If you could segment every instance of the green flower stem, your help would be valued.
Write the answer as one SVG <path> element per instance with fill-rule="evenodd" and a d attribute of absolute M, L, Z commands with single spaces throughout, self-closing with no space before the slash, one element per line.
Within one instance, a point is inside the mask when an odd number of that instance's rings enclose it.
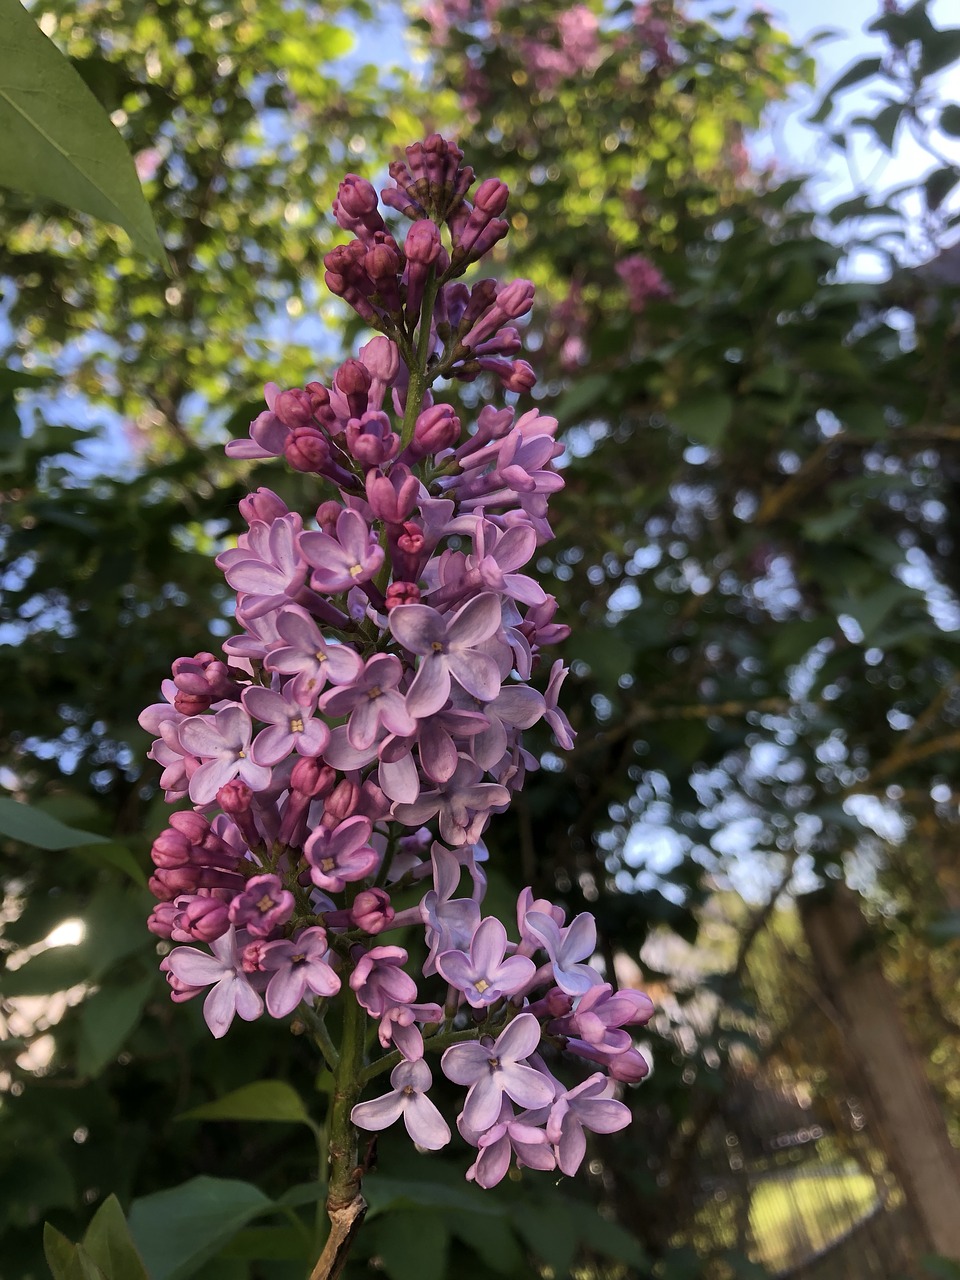
<path fill-rule="evenodd" d="M 431 277 L 425 288 L 420 314 L 418 339 L 413 360 L 409 366 L 409 378 L 401 436 L 401 449 L 406 448 L 412 439 L 416 422 L 420 412 L 425 393 L 433 379 L 428 373 L 427 366 L 433 311 L 439 289 L 439 281 Z"/>
<path fill-rule="evenodd" d="M 339 1054 L 326 1028 L 324 1018 L 308 1005 L 303 1003 L 300 1011 L 309 1028 L 330 1072 L 335 1072 L 339 1063 Z"/>

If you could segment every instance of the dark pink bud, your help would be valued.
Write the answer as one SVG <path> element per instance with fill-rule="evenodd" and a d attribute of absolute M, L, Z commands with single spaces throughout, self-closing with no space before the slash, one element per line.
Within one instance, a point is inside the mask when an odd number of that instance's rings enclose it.
<path fill-rule="evenodd" d="M 353 174 L 348 174 L 341 183 L 333 207 L 334 215 L 340 225 L 346 230 L 356 233 L 362 229 L 371 234 L 384 229 L 385 225 L 379 211 L 376 191 L 368 181 Z"/>
<path fill-rule="evenodd" d="M 399 353 L 396 343 L 384 336 L 376 336 L 361 349 L 362 362 L 369 371 L 374 382 L 378 382 L 386 386 L 391 384 L 396 377 L 399 369 Z"/>
<path fill-rule="evenodd" d="M 330 449 L 327 439 L 320 430 L 312 426 L 306 426 L 292 429 L 284 443 L 284 455 L 289 464 L 296 470 L 306 473 L 322 473 L 330 462 Z"/>
<path fill-rule="evenodd" d="M 359 811 L 374 823 L 385 819 L 391 811 L 391 803 L 380 788 L 368 778 L 362 785 L 359 806 Z"/>
<path fill-rule="evenodd" d="M 173 868 L 189 864 L 193 859 L 194 845 L 181 833 L 171 828 L 167 828 L 154 840 L 151 849 L 151 858 L 155 865 L 162 868 Z"/>
<path fill-rule="evenodd" d="M 395 278 L 401 270 L 401 263 L 399 255 L 393 248 L 385 244 L 377 244 L 367 251 L 364 260 L 364 266 L 369 276 L 379 286 L 382 281 Z"/>
<path fill-rule="evenodd" d="M 365 481 L 366 496 L 374 515 L 387 523 L 399 524 L 406 520 L 415 508 L 419 493 L 419 481 L 403 464 L 397 464 L 392 467 L 388 477 L 377 470 L 368 470 Z"/>
<path fill-rule="evenodd" d="M 608 1073 L 613 1079 L 627 1083 L 637 1083 L 645 1078 L 649 1073 L 649 1065 L 640 1052 L 634 1049 L 627 1049 L 622 1053 L 610 1055 L 607 1065 Z"/>
<path fill-rule="evenodd" d="M 186 716 L 191 716 L 201 714 L 211 706 L 214 699 L 211 695 L 195 695 L 178 691 L 174 698 L 174 708 Z"/>
<path fill-rule="evenodd" d="M 389 895 L 382 889 L 372 888 L 360 892 L 354 901 L 350 914 L 350 919 L 352 924 L 370 934 L 378 934 L 391 925 L 396 913 L 392 906 Z"/>
<path fill-rule="evenodd" d="M 408 261 L 425 267 L 434 263 L 439 255 L 442 245 L 439 228 L 430 220 L 422 220 L 414 223 L 408 231 L 404 244 L 404 252 Z"/>
<path fill-rule="evenodd" d="M 261 487 L 241 500 L 239 506 L 240 512 L 245 521 L 249 524 L 256 520 L 262 521 L 269 524 L 287 514 L 289 509 L 278 495 L 268 488 Z"/>
<path fill-rule="evenodd" d="M 244 946 L 241 952 L 241 966 L 244 972 L 251 973 L 262 971 L 262 963 L 265 951 L 266 941 L 258 939 L 250 942 Z"/>
<path fill-rule="evenodd" d="M 229 927 L 229 919 L 226 905 L 218 899 L 210 897 L 196 897 L 187 903 L 176 919 L 176 929 L 198 941 L 209 942 L 221 937 Z"/>
<path fill-rule="evenodd" d="M 352 417 L 360 418 L 366 410 L 368 394 L 372 381 L 371 373 L 362 362 L 356 359 L 350 358 L 341 365 L 335 376 L 335 385 L 347 401 Z"/>
<path fill-rule="evenodd" d="M 250 810 L 253 794 L 252 789 L 246 783 L 239 779 L 235 779 L 222 786 L 216 796 L 217 802 L 225 813 L 232 816 L 246 813 Z"/>
<path fill-rule="evenodd" d="M 425 541 L 421 527 L 415 522 L 409 521 L 403 524 L 403 532 L 398 539 L 398 545 L 406 554 L 418 555 L 422 552 Z"/>
<path fill-rule="evenodd" d="M 299 757 L 291 772 L 290 782 L 292 790 L 309 797 L 326 796 L 334 786 L 336 775 L 334 770 L 313 757 Z"/>
<path fill-rule="evenodd" d="M 360 795 L 360 788 L 354 783 L 344 778 L 333 790 L 326 800 L 323 819 L 325 825 L 336 825 L 356 813 Z"/>
<path fill-rule="evenodd" d="M 150 932 L 159 937 L 170 940 L 175 924 L 175 919 L 181 909 L 172 902 L 160 902 L 155 906 L 148 919 L 147 927 Z"/>
<path fill-rule="evenodd" d="M 477 189 L 474 196 L 474 206 L 490 217 L 499 217 L 505 210 L 509 195 L 509 189 L 501 180 L 494 178 L 490 178 L 483 181 Z"/>
<path fill-rule="evenodd" d="M 418 457 L 436 454 L 455 445 L 461 435 L 461 422 L 449 404 L 437 404 L 421 412 L 416 422 L 413 439 L 414 451 Z"/>
<path fill-rule="evenodd" d="M 309 395 L 305 390 L 297 389 L 282 391 L 274 403 L 274 413 L 287 428 L 308 427 L 313 426 L 313 413 Z"/>
<path fill-rule="evenodd" d="M 192 844 L 201 844 L 210 832 L 210 824 L 208 820 L 194 811 L 185 810 L 172 813 L 169 819 L 171 826 L 184 835 Z"/>
<path fill-rule="evenodd" d="M 421 594 L 417 584 L 409 582 L 397 581 L 389 585 L 386 592 L 385 606 L 388 611 L 402 604 L 420 603 Z"/>
<path fill-rule="evenodd" d="M 335 532 L 336 522 L 343 509 L 342 505 L 333 500 L 328 500 L 318 507 L 316 513 L 316 521 L 321 531 L 331 534 Z"/>

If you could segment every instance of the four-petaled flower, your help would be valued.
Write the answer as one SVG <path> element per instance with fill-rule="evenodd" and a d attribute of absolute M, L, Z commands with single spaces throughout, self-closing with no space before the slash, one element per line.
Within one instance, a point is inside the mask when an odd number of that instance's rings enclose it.
<path fill-rule="evenodd" d="M 326 960 L 328 949 L 326 933 L 322 927 L 312 927 L 304 930 L 291 940 L 283 939 L 266 943 L 261 949 L 260 964 L 263 971 L 273 972 L 266 989 L 267 1012 L 279 1019 L 293 1011 L 308 991 L 320 996 L 333 996 L 340 988 L 340 979 Z"/>
<path fill-rule="evenodd" d="M 242 967 L 235 928 L 231 927 L 225 934 L 209 943 L 213 955 L 187 946 L 174 948 L 166 958 L 166 968 L 178 981 L 199 990 L 214 983 L 204 1002 L 202 1015 L 215 1038 L 224 1037 L 236 1014 L 246 1021 L 255 1020 L 263 1011 L 263 1000 L 251 984 Z"/>
<path fill-rule="evenodd" d="M 517 955 L 504 959 L 508 943 L 506 931 L 502 923 L 495 917 L 487 917 L 479 925 L 470 943 L 469 955 L 461 950 L 448 950 L 437 957 L 436 964 L 441 976 L 463 993 L 471 1007 L 483 1008 L 506 996 L 512 996 L 530 984 L 536 973 L 536 966 L 529 958 Z"/>
<path fill-rule="evenodd" d="M 537 1050 L 541 1034 L 539 1022 L 533 1014 L 523 1013 L 512 1020 L 494 1042 L 489 1039 L 452 1045 L 442 1054 L 441 1067 L 446 1077 L 455 1083 L 469 1086 L 462 1114 L 463 1123 L 469 1128 L 482 1133 L 498 1121 L 504 1094 L 523 1108 L 535 1109 L 550 1104 L 554 1098 L 554 1088 L 546 1076 L 524 1061 Z"/>
<path fill-rule="evenodd" d="M 391 1125 L 402 1115 L 408 1134 L 417 1145 L 428 1150 L 438 1150 L 450 1142 L 451 1132 L 436 1106 L 425 1094 L 432 1084 L 432 1073 L 422 1058 L 412 1061 L 402 1061 L 391 1072 L 390 1081 L 393 1086 L 393 1091 L 373 1100 L 355 1105 L 350 1115 L 354 1125 L 367 1131 L 379 1131 Z"/>

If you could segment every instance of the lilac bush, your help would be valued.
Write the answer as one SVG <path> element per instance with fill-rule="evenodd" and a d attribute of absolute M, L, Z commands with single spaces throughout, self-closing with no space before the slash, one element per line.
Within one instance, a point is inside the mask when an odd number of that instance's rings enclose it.
<path fill-rule="evenodd" d="M 490 375 L 506 393 L 528 390 L 535 382 L 514 323 L 531 309 L 534 288 L 528 281 L 460 280 L 506 233 L 507 188 L 494 178 L 478 184 L 456 145 L 434 135 L 410 147 L 380 197 L 368 181 L 349 174 L 339 188 L 333 214 L 352 239 L 326 256 L 326 283 L 378 333 L 325 384 L 266 389 L 267 408 L 226 452 L 237 459 L 279 458 L 319 480 L 321 502 L 306 520 L 266 488 L 240 503 L 248 528 L 216 561 L 236 593 L 237 634 L 224 643 L 222 658 L 205 652 L 176 660 L 161 703 L 143 711 L 168 802 L 187 802 L 153 844 L 153 933 L 176 944 L 161 963 L 176 1001 L 204 995 L 203 1014 L 214 1037 L 225 1036 L 234 1019 L 283 1018 L 299 1009 L 335 1078 L 329 1125 L 331 1248 L 336 1253 L 362 1213 L 356 1130 L 377 1131 L 402 1119 L 416 1145 L 434 1151 L 451 1141 L 451 1129 L 432 1098 L 431 1053 L 445 1078 L 466 1090 L 456 1127 L 477 1154 L 466 1176 L 488 1188 L 516 1164 L 574 1174 L 584 1156 L 584 1129 L 607 1134 L 628 1124 L 631 1112 L 613 1096 L 618 1082 L 641 1081 L 649 1068 L 625 1028 L 645 1023 L 653 1006 L 639 991 L 616 992 L 593 965 L 597 927 L 587 912 L 567 923 L 563 909 L 524 890 L 516 907 L 517 943 L 497 917 L 483 915 L 485 828 L 539 763 L 524 745 L 523 732 L 543 719 L 561 749 L 573 746 L 573 732 L 557 701 L 567 669 L 555 660 L 543 695 L 531 683 L 544 649 L 569 634 L 528 566 L 550 533 L 548 499 L 562 487 L 553 417 L 487 404 L 466 430 L 450 405 L 435 399 L 435 384 Z M 562 1051 L 591 1073 L 570 1087 L 553 1073 Z M 420 962 L 389 935 L 423 930 Z M 389 1071 L 392 1090 L 361 1102 L 366 1086 Z M 341 1002 L 336 1045 L 324 1020 L 332 1001 Z M 382 1053 L 365 1058 L 369 1019 Z M 388 227 L 381 205 L 409 228 Z"/>

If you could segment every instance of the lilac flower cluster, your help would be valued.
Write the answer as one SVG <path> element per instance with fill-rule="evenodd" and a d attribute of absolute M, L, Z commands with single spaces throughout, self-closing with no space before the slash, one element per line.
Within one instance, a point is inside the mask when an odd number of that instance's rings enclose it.
<path fill-rule="evenodd" d="M 625 1028 L 647 1021 L 653 1006 L 639 991 L 615 992 L 588 963 L 596 948 L 596 924 L 523 891 L 517 908 L 518 944 L 496 917 L 483 916 L 485 829 L 538 762 L 523 746 L 523 731 L 544 720 L 561 749 L 573 746 L 573 732 L 557 700 L 567 669 L 555 661 L 543 694 L 530 684 L 543 648 L 569 633 L 554 617 L 557 604 L 525 569 L 551 533 L 546 502 L 559 488 L 555 419 L 487 405 L 470 432 L 430 388 L 438 378 L 472 381 L 484 372 L 515 392 L 533 384 L 513 322 L 531 309 L 534 290 L 528 281 L 459 280 L 505 233 L 506 188 L 494 178 L 478 184 L 456 146 L 433 134 L 394 165 L 381 203 L 410 222 L 404 237 L 388 229 L 371 183 L 350 174 L 340 186 L 333 214 L 354 239 L 327 255 L 327 284 L 379 332 L 325 384 L 266 389 L 267 408 L 226 452 L 240 459 L 280 458 L 327 483 L 329 496 L 306 522 L 269 489 L 259 489 L 240 504 L 248 529 L 216 561 L 236 594 L 238 633 L 212 652 L 176 659 L 161 701 L 142 712 L 168 802 L 187 802 L 153 843 L 153 933 L 177 944 L 161 962 L 175 1001 L 205 993 L 204 1016 L 214 1036 L 224 1036 L 234 1019 L 283 1018 L 300 1007 L 333 1068 L 339 1060 L 322 1023 L 326 1002 L 339 993 L 376 1022 L 383 1054 L 350 1087 L 391 1069 L 392 1092 L 351 1107 L 355 1127 L 377 1130 L 401 1118 L 417 1145 L 436 1150 L 451 1132 L 427 1092 L 433 1082 L 424 1054 L 439 1051 L 442 1074 L 467 1089 L 458 1129 L 479 1152 L 468 1176 L 487 1187 L 500 1180 L 510 1161 L 573 1173 L 584 1155 L 584 1129 L 608 1133 L 629 1123 L 630 1110 L 611 1096 L 615 1082 L 640 1081 L 649 1069 Z M 570 1090 L 553 1075 L 543 1055 L 561 1048 L 599 1070 Z M 422 1000 L 408 950 L 380 936 L 422 928 L 421 974 L 441 1001 Z"/>

